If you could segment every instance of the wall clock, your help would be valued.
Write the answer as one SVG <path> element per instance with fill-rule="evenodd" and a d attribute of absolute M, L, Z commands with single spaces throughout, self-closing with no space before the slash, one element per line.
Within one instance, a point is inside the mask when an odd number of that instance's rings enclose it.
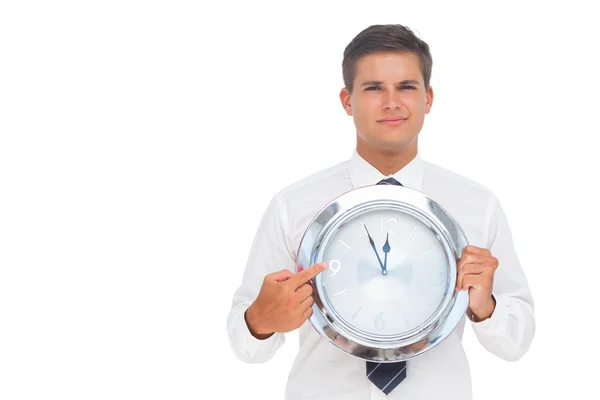
<path fill-rule="evenodd" d="M 328 261 L 329 267 L 310 281 L 314 291 L 313 312 L 309 320 L 317 332 L 342 351 L 364 360 L 378 362 L 397 362 L 415 357 L 433 348 L 450 335 L 465 314 L 468 306 L 468 291 L 455 291 L 458 261 L 468 240 L 456 220 L 437 201 L 421 192 L 407 187 L 391 185 L 373 185 L 353 189 L 337 197 L 319 211 L 310 223 L 301 240 L 296 263 L 296 272 L 321 261 Z"/>

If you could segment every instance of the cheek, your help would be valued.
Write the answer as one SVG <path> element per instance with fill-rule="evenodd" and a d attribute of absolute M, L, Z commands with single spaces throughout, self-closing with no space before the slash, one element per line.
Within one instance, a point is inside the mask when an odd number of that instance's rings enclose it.
<path fill-rule="evenodd" d="M 368 125 L 370 120 L 372 119 L 373 113 L 372 109 L 366 104 L 362 103 L 360 106 L 353 108 L 353 115 L 355 123 L 358 127 Z"/>
<path fill-rule="evenodd" d="M 378 117 L 379 104 L 374 97 L 370 98 L 361 99 L 360 103 L 358 103 L 356 108 L 352 111 L 358 118 L 362 123 L 368 123 L 372 120 L 376 120 Z"/>
<path fill-rule="evenodd" d="M 426 108 L 425 100 L 419 97 L 413 97 L 406 100 L 405 103 L 406 108 L 410 111 L 413 116 L 415 115 L 419 115 L 424 113 Z"/>

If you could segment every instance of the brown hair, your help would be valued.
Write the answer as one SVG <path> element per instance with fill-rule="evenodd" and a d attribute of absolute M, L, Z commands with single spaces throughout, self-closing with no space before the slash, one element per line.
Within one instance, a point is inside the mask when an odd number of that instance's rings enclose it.
<path fill-rule="evenodd" d="M 428 44 L 417 37 L 409 28 L 402 25 L 394 24 L 386 25 L 373 25 L 360 32 L 347 46 L 344 51 L 342 66 L 344 84 L 347 90 L 351 93 L 353 88 L 353 82 L 356 74 L 355 67 L 357 62 L 361 57 L 378 52 L 413 52 L 419 57 L 421 65 L 421 69 L 424 79 L 425 89 L 428 89 L 431 77 L 432 63 L 432 58 L 430 53 Z"/>

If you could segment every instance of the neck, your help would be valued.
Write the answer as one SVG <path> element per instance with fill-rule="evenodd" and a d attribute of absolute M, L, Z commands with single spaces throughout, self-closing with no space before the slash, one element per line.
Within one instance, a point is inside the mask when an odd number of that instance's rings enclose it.
<path fill-rule="evenodd" d="M 356 147 L 357 153 L 366 161 L 378 170 L 378 171 L 387 176 L 396 173 L 413 160 L 417 154 L 417 143 L 411 143 L 405 147 L 384 149 L 368 147 L 359 141 Z"/>

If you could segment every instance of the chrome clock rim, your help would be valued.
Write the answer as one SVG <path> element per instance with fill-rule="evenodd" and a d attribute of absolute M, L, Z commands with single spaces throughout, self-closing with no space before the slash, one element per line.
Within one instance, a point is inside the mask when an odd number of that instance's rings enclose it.
<path fill-rule="evenodd" d="M 338 316 L 321 290 L 321 273 L 309 283 L 313 286 L 315 300 L 312 314 L 309 320 L 314 329 L 336 347 L 350 355 L 364 360 L 376 362 L 396 362 L 414 358 L 435 347 L 450 335 L 465 315 L 468 305 L 468 291 L 455 292 L 457 264 L 463 248 L 468 244 L 466 236 L 458 223 L 447 210 L 431 197 L 419 191 L 402 186 L 382 185 L 372 185 L 353 189 L 335 198 L 319 211 L 310 223 L 301 240 L 296 261 L 296 271 L 322 261 L 324 245 L 339 226 L 360 213 L 372 210 L 392 209 L 406 213 L 428 226 L 437 237 L 446 252 L 448 278 L 444 298 L 441 305 L 425 323 L 410 331 L 400 335 L 378 336 L 359 331 L 348 324 Z"/>

